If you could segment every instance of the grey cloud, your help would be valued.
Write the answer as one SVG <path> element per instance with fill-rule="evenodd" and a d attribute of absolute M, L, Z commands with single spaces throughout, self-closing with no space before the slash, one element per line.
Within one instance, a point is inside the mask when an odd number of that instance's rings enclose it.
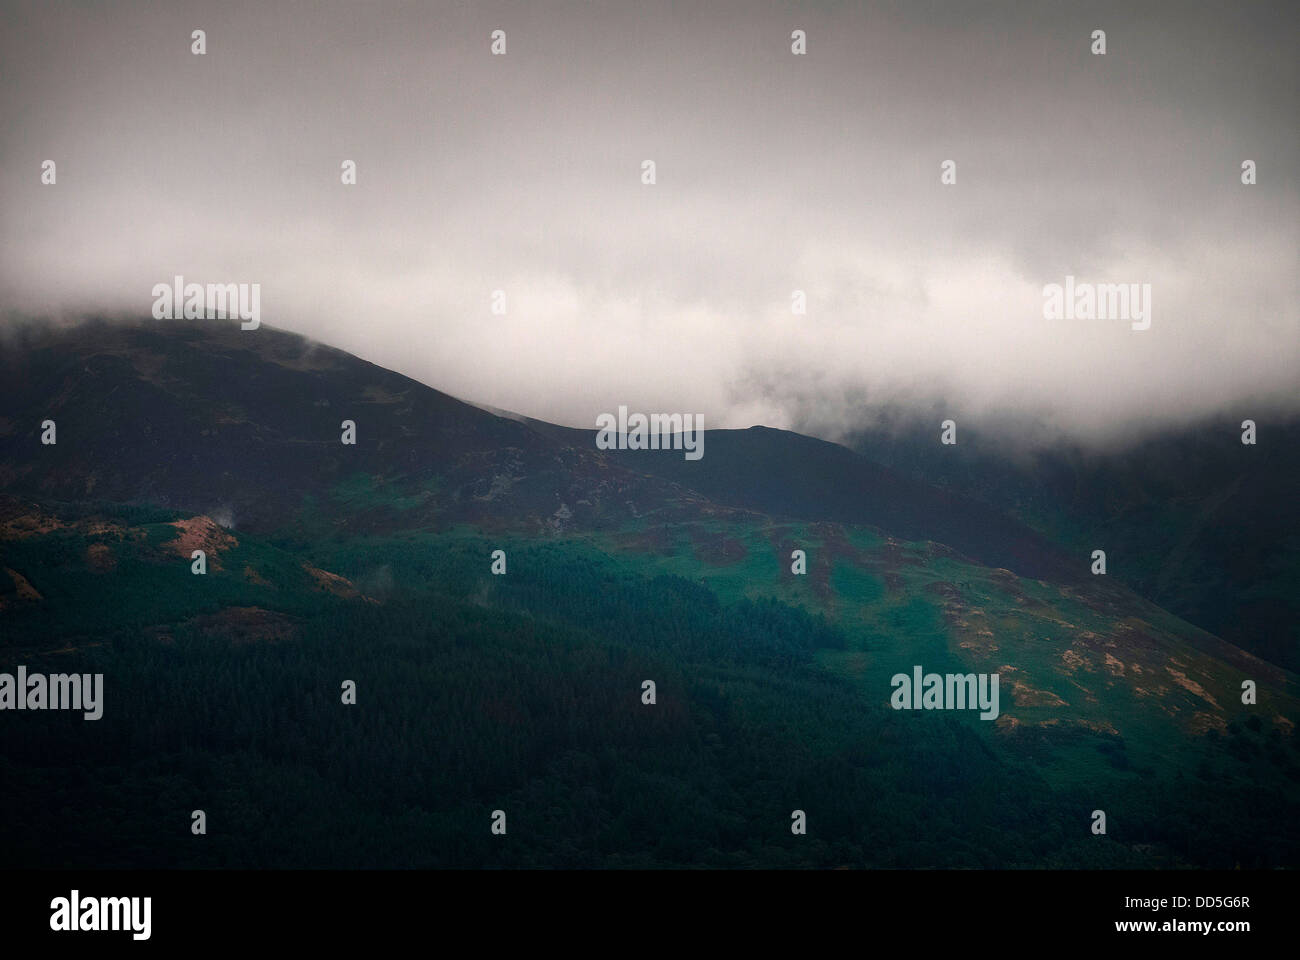
<path fill-rule="evenodd" d="M 124 4 L 111 10 L 9 3 L 3 40 L 0 305 L 27 311 L 148 310 L 151 285 L 174 276 L 262 283 L 265 321 L 332 343 L 460 396 L 582 426 L 616 405 L 704 412 L 710 424 L 799 426 L 836 436 L 880 406 L 945 404 L 978 415 L 1022 414 L 1083 439 L 1178 423 L 1240 404 L 1295 413 L 1300 395 L 1295 7 L 1281 4 L 957 4 L 541 4 Z M 1071 273 L 1084 280 L 1152 282 L 1157 316 L 1145 334 L 1101 322 L 1049 323 L 1041 318 L 1041 287 Z M 496 318 L 487 307 L 492 289 L 506 289 L 511 312 Z M 508 56 L 488 56 L 488 32 L 507 29 Z M 808 30 L 809 56 L 790 56 L 789 31 Z M 1087 53 L 1092 28 L 1107 29 L 1107 57 Z M 958 161 L 958 186 L 938 185 L 942 159 Z M 358 186 L 338 184 L 341 160 L 358 161 Z M 1258 161 L 1259 185 L 1239 184 L 1241 159 Z M 789 314 L 792 289 L 809 291 L 808 316 Z M 639 185 L 640 160 L 657 160 L 659 184 Z M 58 186 L 39 185 L 39 163 L 58 161 Z M 190 30 L 207 30 L 207 56 L 189 54 Z"/>

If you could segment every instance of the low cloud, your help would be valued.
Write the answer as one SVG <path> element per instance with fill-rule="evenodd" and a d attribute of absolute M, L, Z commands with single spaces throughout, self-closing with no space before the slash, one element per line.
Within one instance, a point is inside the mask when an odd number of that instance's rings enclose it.
<path fill-rule="evenodd" d="M 1300 397 L 1295 9 L 1267 4 L 1228 18 L 1211 5 L 1054 7 L 885 4 L 871 10 L 741 6 L 695 10 L 651 4 L 617 13 L 579 3 L 430 8 L 422 5 L 127 5 L 111 18 L 82 10 L 18 4 L 4 37 L 3 144 L 0 305 L 25 312 L 125 311 L 148 315 L 152 285 L 179 274 L 199 282 L 260 282 L 264 321 L 343 348 L 458 396 L 585 427 L 613 407 L 702 412 L 712 427 L 765 423 L 841 437 L 887 408 L 942 409 L 964 416 L 1029 418 L 1055 433 L 1091 442 L 1231 411 L 1296 413 Z M 1041 288 L 1064 279 L 1152 284 L 1153 326 L 1144 332 L 1118 321 L 1044 320 Z M 509 54 L 491 58 L 487 37 L 497 26 L 508 30 Z M 1088 34 L 1100 24 L 1109 32 L 1106 57 L 1088 53 Z M 208 54 L 192 56 L 187 37 L 197 24 L 208 30 Z M 809 55 L 789 54 L 792 27 L 808 30 Z M 39 184 L 42 160 L 57 160 L 57 186 Z M 357 186 L 340 185 L 342 160 L 357 161 Z M 641 160 L 656 160 L 658 183 L 640 184 Z M 1239 183 L 1244 159 L 1258 162 L 1258 184 Z M 939 184 L 942 160 L 956 160 L 957 184 Z M 807 314 L 791 313 L 791 291 L 806 291 Z M 496 289 L 506 291 L 506 315 L 489 310 Z"/>

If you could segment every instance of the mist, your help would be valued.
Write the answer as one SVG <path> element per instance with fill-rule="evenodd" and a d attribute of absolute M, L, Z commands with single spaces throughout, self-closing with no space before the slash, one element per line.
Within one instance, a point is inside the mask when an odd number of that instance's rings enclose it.
<path fill-rule="evenodd" d="M 838 439 L 890 409 L 1041 426 L 1034 436 L 1100 444 L 1221 415 L 1294 417 L 1300 410 L 1300 205 L 1297 201 L 1297 14 L 1294 4 L 978 4 L 636 4 L 385 3 L 123 4 L 104 10 L 7 3 L 1 44 L 0 309 L 47 317 L 109 312 L 148 316 L 155 283 L 260 283 L 263 318 L 461 397 L 572 426 L 594 427 L 596 415 L 619 408 L 703 414 L 711 427 L 778 426 Z M 1125 320 L 1044 320 L 1043 287 L 1065 280 L 1151 284 L 1151 328 L 1138 331 Z M 1092 30 L 1106 30 L 1107 54 L 1090 52 Z M 806 31 L 807 55 L 791 55 L 793 30 Z M 505 30 L 507 54 L 491 55 L 490 34 Z M 206 31 L 206 54 L 191 54 L 192 30 Z M 43 161 L 57 162 L 57 183 L 41 183 Z M 356 162 L 356 185 L 340 182 L 345 160 Z M 656 162 L 656 183 L 642 183 L 642 161 Z M 1245 160 L 1257 164 L 1257 183 L 1241 183 Z M 940 183 L 945 160 L 955 162 L 955 184 Z M 805 293 L 806 313 L 792 313 L 792 292 Z M 494 290 L 504 292 L 505 315 L 492 312 Z"/>

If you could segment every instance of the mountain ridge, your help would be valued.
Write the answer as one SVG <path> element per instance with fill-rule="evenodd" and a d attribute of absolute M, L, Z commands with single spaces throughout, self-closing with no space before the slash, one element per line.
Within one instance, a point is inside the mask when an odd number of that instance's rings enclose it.
<path fill-rule="evenodd" d="M 835 444 L 765 427 L 705 433 L 705 458 L 597 449 L 594 432 L 497 415 L 344 353 L 280 331 L 141 323 L 11 335 L 0 360 L 0 651 L 35 671 L 89 670 L 111 677 L 104 714 L 90 732 L 37 710 L 0 726 L 0 821 L 24 824 L 9 859 L 34 865 L 713 865 L 1060 866 L 1293 865 L 1300 852 L 1292 799 L 1299 774 L 1300 677 L 1171 614 L 998 510 L 893 471 Z M 891 711 L 890 678 L 916 670 L 1001 677 L 997 720 L 960 711 Z M 156 824 L 201 796 L 223 831 L 210 845 L 186 846 Z M 471 840 L 484 803 L 512 811 L 512 844 L 485 846 Z M 824 835 L 806 846 L 779 839 L 793 803 L 810 809 Z M 1104 803 L 1117 837 L 1092 837 L 1083 814 Z M 339 706 L 340 679 L 356 680 L 363 706 Z M 347 841 L 361 822 L 381 841 L 361 847 Z M 654 710 L 640 699 L 646 677 L 659 684 Z M 40 443 L 44 419 L 57 421 L 57 444 Z M 1244 679 L 1258 685 L 1258 706 L 1241 702 Z M 357 446 L 341 444 L 343 419 L 356 425 Z M 193 550 L 205 551 L 205 575 L 194 576 Z"/>

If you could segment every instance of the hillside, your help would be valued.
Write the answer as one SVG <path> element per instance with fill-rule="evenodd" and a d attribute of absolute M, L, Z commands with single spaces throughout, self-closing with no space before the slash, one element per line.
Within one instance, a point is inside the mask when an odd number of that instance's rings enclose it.
<path fill-rule="evenodd" d="M 778 430 L 708 431 L 704 460 L 596 449 L 591 433 L 492 413 L 345 354 L 263 326 L 253 338 L 232 326 L 102 323 L 57 331 L 29 329 L 7 341 L 0 432 L 0 648 L 7 666 L 105 672 L 109 694 L 102 721 L 26 712 L 0 723 L 1 810 L 10 862 L 25 865 L 374 866 L 490 865 L 659 866 L 1296 866 L 1300 857 L 1296 820 L 1300 702 L 1295 675 L 1169 613 L 1116 579 L 1086 576 L 1086 559 L 993 507 L 875 463 L 843 447 Z M 889 709 L 890 677 L 918 665 L 939 672 L 998 672 L 1003 683 L 1000 716 Z M 188 811 L 201 806 L 221 826 L 205 847 L 189 843 Z M 510 846 L 494 845 L 483 823 L 493 808 L 511 811 Z M 1102 807 L 1113 821 L 1108 837 L 1092 837 L 1088 813 Z M 797 807 L 817 826 L 805 839 L 787 829 Z M 339 683 L 357 681 L 358 705 L 340 705 Z M 57 420 L 58 444 L 40 444 L 40 422 Z M 1258 683 L 1259 705 L 1241 704 L 1241 680 Z M 341 420 L 356 421 L 357 446 L 339 443 Z M 191 550 L 207 551 L 208 573 L 190 573 Z M 807 575 L 791 573 L 793 550 L 807 552 Z M 660 691 L 653 707 L 639 700 L 647 677 Z M 491 573 L 492 551 L 505 550 L 507 573 Z"/>
<path fill-rule="evenodd" d="M 958 446 L 939 447 L 930 425 L 902 418 L 852 436 L 850 447 L 903 475 L 961 494 L 1020 520 L 1040 534 L 1086 558 L 1096 548 L 1107 549 L 1109 574 L 1192 623 L 1292 670 L 1300 669 L 1300 515 L 1294 502 L 1300 472 L 1300 422 L 1251 410 L 1136 440 L 1090 449 L 1061 442 L 1027 445 L 1015 438 L 1015 425 L 968 425 Z M 1242 445 L 1240 421 L 1252 415 L 1257 419 L 1257 444 Z"/>

